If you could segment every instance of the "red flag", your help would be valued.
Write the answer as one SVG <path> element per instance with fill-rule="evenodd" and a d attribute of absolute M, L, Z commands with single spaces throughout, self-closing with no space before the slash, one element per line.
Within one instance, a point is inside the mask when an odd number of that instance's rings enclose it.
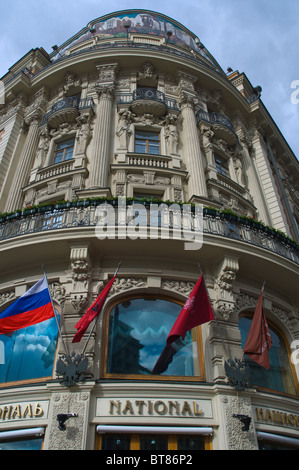
<path fill-rule="evenodd" d="M 78 330 L 73 339 L 71 343 L 80 342 L 82 337 L 89 325 L 93 320 L 100 312 L 107 297 L 111 287 L 114 281 L 117 276 L 117 271 L 113 277 L 105 287 L 93 304 L 89 308 L 83 317 L 79 321 L 74 327 Z"/>
<path fill-rule="evenodd" d="M 258 364 L 262 366 L 266 369 L 270 369 L 269 351 L 272 345 L 272 341 L 263 307 L 263 297 L 264 289 L 262 289 L 254 314 L 250 329 L 248 335 L 244 348 L 244 352 L 247 356 Z"/>
<path fill-rule="evenodd" d="M 201 276 L 193 289 L 172 328 L 167 338 L 167 343 L 160 356 L 152 372 L 154 374 L 160 373 L 164 372 L 167 368 L 177 350 L 184 346 L 182 343 L 181 338 L 184 340 L 186 333 L 193 328 L 200 325 L 215 319 L 215 318 L 204 283 L 203 276 Z"/>

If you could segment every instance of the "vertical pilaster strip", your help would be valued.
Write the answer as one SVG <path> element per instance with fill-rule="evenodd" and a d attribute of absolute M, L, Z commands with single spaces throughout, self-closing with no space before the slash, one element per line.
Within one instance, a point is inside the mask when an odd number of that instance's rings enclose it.
<path fill-rule="evenodd" d="M 96 120 L 93 139 L 94 140 L 93 145 L 94 151 L 90 169 L 90 187 L 106 187 L 108 183 L 108 173 L 109 151 L 109 147 L 112 112 L 113 87 L 97 86 L 96 89 L 98 96 L 98 102 L 96 112 Z"/>
<path fill-rule="evenodd" d="M 189 188 L 189 200 L 193 196 L 200 196 L 207 197 L 207 189 L 203 161 L 201 153 L 200 142 L 195 116 L 193 99 L 190 96 L 183 94 L 180 104 L 182 118 L 183 120 L 183 134 L 185 149 L 185 155 L 188 166 L 189 180 L 188 184 Z"/>
<path fill-rule="evenodd" d="M 39 133 L 38 129 L 40 120 L 40 115 L 39 111 L 36 111 L 26 118 L 25 117 L 25 122 L 29 127 L 27 136 L 20 158 L 19 162 L 12 184 L 7 200 L 6 211 L 9 212 L 22 207 L 23 199 L 22 189 L 28 182 L 29 174 L 35 158 L 39 140 Z"/>
<path fill-rule="evenodd" d="M 116 77 L 116 73 L 118 65 L 117 63 L 113 63 L 109 64 L 105 64 L 97 65 L 98 76 L 98 80 L 95 87 L 95 90 L 98 96 L 98 102 L 96 112 L 96 118 L 93 139 L 93 156 L 90 167 L 90 171 L 89 188 L 98 187 L 103 188 L 108 186 L 109 156 L 112 114 L 112 110 L 114 91 L 114 86 Z"/>

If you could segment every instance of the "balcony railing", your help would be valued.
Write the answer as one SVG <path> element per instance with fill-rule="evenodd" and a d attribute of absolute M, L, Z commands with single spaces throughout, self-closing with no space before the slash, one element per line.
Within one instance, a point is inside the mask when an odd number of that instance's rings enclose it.
<path fill-rule="evenodd" d="M 50 111 L 44 115 L 40 123 L 40 127 L 41 126 L 47 123 L 50 116 L 59 111 L 63 109 L 72 108 L 79 110 L 87 108 L 91 108 L 94 112 L 94 102 L 92 97 L 85 98 L 81 99 L 75 96 L 76 97 L 68 97 L 61 100 L 57 102 L 52 106 Z"/>
<path fill-rule="evenodd" d="M 12 239 L 22 236 L 57 230 L 57 234 L 63 229 L 77 229 L 96 227 L 98 220 L 97 205 L 102 204 L 112 204 L 117 210 L 117 200 L 104 202 L 105 201 L 82 201 L 48 206 L 9 215 L 1 219 L 0 228 L 0 241 Z M 233 216 L 204 209 L 203 226 L 203 234 L 222 237 L 254 246 L 279 255 L 299 265 L 299 252 L 298 245 L 287 238 L 258 223 Z M 163 224 L 163 217 L 156 218 L 159 222 L 159 228 L 178 229 L 171 219 L 167 219 L 167 226 Z M 191 222 L 190 231 L 198 231 L 194 213 L 191 213 Z M 144 203 L 148 216 L 150 212 L 150 202 Z M 116 210 L 115 227 L 119 226 L 118 211 Z M 149 217 L 144 217 L 144 226 L 149 227 Z M 123 222 L 128 226 L 129 218 Z M 183 228 L 183 219 L 181 223 Z"/>
<path fill-rule="evenodd" d="M 201 109 L 196 113 L 196 118 L 197 124 L 201 121 L 203 120 L 212 124 L 219 124 L 223 125 L 227 127 L 232 131 L 235 132 L 232 124 L 227 117 L 219 113 L 212 112 L 208 112 Z"/>
<path fill-rule="evenodd" d="M 118 95 L 118 104 L 130 104 L 135 101 L 142 100 L 146 100 L 157 101 L 165 104 L 168 109 L 178 110 L 177 100 L 168 97 L 161 91 L 146 87 L 142 87 L 133 91 L 133 93 L 126 93 Z"/>

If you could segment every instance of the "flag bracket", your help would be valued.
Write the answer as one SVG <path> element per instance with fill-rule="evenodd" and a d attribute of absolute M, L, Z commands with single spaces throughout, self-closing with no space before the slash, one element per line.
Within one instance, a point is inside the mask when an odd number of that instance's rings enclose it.
<path fill-rule="evenodd" d="M 74 413 L 66 413 L 62 414 L 58 414 L 57 416 L 57 420 L 59 424 L 59 426 L 58 426 L 60 430 L 65 430 L 66 428 L 65 423 L 69 418 L 74 417 L 78 417 L 78 414 Z"/>
<path fill-rule="evenodd" d="M 251 417 L 247 415 L 237 414 L 233 414 L 233 417 L 239 419 L 242 423 L 243 424 L 242 431 L 249 431 L 249 429 L 251 421 Z"/>

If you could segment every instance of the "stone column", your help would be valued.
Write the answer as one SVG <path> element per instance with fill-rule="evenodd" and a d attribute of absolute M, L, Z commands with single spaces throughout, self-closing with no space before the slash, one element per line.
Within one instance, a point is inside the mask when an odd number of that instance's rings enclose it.
<path fill-rule="evenodd" d="M 201 154 L 200 141 L 196 121 L 194 109 L 194 101 L 192 97 L 183 93 L 180 104 L 182 120 L 184 145 L 185 150 L 184 150 L 189 176 L 189 181 L 188 185 L 189 189 L 189 199 L 195 196 L 207 197 L 207 188 L 206 184 L 203 159 Z"/>
<path fill-rule="evenodd" d="M 258 176 L 253 162 L 250 153 L 250 141 L 242 131 L 239 135 L 239 139 L 243 148 L 242 152 L 243 156 L 244 169 L 247 176 L 249 190 L 251 195 L 253 198 L 254 203 L 258 210 L 258 215 L 261 220 L 267 225 L 271 224 L 271 220 L 268 212 L 265 200 Z"/>
<path fill-rule="evenodd" d="M 109 156 L 109 147 L 111 131 L 112 111 L 113 96 L 114 90 L 114 85 L 116 74 L 117 64 L 107 64 L 105 65 L 97 66 L 99 77 L 99 79 L 95 87 L 98 97 L 98 102 L 96 112 L 96 118 L 93 139 L 93 156 L 90 167 L 90 176 L 89 187 L 105 188 L 108 184 Z"/>
<path fill-rule="evenodd" d="M 108 173 L 109 151 L 110 134 L 111 128 L 112 107 L 113 91 L 113 87 L 97 87 L 98 101 L 96 112 L 96 120 L 93 139 L 93 156 L 90 169 L 90 187 L 106 187 L 108 183 Z"/>
<path fill-rule="evenodd" d="M 41 116 L 39 111 L 35 111 L 26 118 L 25 117 L 25 122 L 29 127 L 28 133 L 18 164 L 7 200 L 5 211 L 9 212 L 22 207 L 23 201 L 23 197 L 22 188 L 28 184 L 29 175 L 35 159 L 39 140 L 39 125 Z"/>

